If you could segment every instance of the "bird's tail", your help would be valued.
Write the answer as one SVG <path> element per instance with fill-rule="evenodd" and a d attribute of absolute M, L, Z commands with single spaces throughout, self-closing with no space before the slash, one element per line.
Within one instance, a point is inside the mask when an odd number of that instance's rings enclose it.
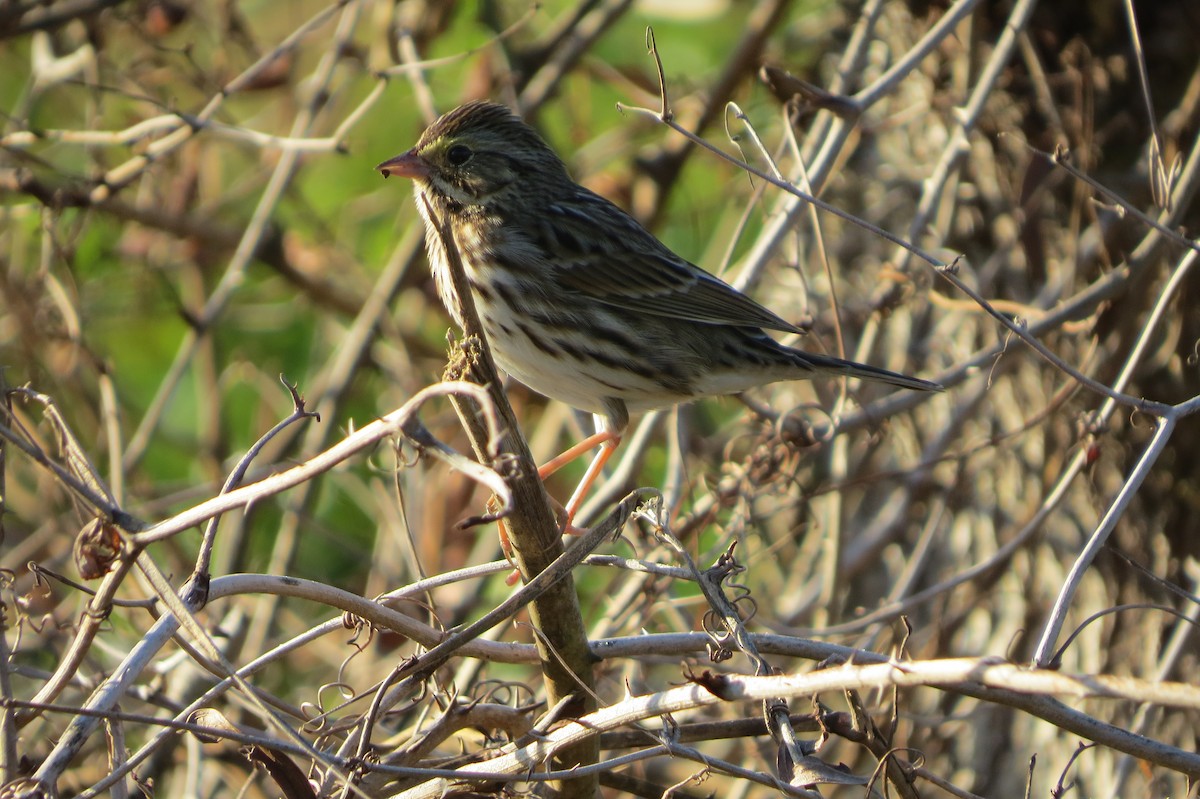
<path fill-rule="evenodd" d="M 875 382 L 879 382 L 910 389 L 924 391 L 944 391 L 944 387 L 938 383 L 908 376 L 877 367 L 841 359 L 831 356 L 824 356 L 792 349 L 792 353 L 800 366 L 814 372 L 832 375 L 843 374 L 847 376 Z"/>

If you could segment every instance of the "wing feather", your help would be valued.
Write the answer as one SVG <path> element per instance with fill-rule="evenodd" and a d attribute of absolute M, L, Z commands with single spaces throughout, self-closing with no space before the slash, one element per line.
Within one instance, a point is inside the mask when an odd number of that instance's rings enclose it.
<path fill-rule="evenodd" d="M 556 259 L 555 281 L 564 289 L 624 310 L 683 319 L 706 324 L 722 324 L 800 333 L 805 332 L 721 280 L 678 256 L 616 205 L 583 188 L 569 198 L 549 203 L 546 215 L 540 219 L 540 237 L 562 257 Z M 620 231 L 598 240 L 597 231 Z"/>

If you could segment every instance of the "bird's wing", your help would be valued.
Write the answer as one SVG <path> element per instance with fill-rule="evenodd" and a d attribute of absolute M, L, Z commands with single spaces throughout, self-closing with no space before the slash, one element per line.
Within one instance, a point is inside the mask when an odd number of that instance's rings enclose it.
<path fill-rule="evenodd" d="M 539 237 L 558 254 L 554 279 L 562 288 L 618 308 L 710 324 L 724 324 L 800 333 L 804 332 L 718 278 L 676 255 L 630 216 L 605 199 L 582 188 L 567 200 L 548 203 L 546 214 L 539 219 Z M 596 234 L 611 231 L 602 239 Z"/>

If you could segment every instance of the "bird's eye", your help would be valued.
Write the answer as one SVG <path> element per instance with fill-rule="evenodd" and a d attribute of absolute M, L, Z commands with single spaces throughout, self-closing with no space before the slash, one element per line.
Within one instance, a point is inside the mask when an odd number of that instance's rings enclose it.
<path fill-rule="evenodd" d="M 452 166 L 461 166 L 471 159 L 473 154 L 471 149 L 465 145 L 460 144 L 450 147 L 447 153 L 447 159 Z"/>

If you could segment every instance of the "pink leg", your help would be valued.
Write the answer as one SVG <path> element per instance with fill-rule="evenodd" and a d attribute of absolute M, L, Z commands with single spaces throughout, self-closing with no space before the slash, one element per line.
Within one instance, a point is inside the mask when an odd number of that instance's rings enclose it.
<path fill-rule="evenodd" d="M 545 463 L 538 470 L 539 476 L 543 479 L 553 474 L 566 465 L 574 461 L 584 453 L 590 450 L 613 441 L 619 441 L 619 436 L 607 430 L 603 430 L 586 438 Z"/>
<path fill-rule="evenodd" d="M 549 461 L 539 468 L 539 477 L 544 479 L 579 457 L 585 452 L 599 445 L 600 449 L 585 473 L 584 477 L 573 493 L 566 506 L 562 532 L 573 535 L 584 533 L 571 523 L 590 489 L 622 439 L 619 434 L 604 430 L 590 436 Z M 511 546 L 503 520 L 498 520 L 502 550 L 511 563 Z M 510 586 L 515 585 L 521 573 L 515 568 L 505 581 Z"/>
<path fill-rule="evenodd" d="M 586 452 L 599 446 L 599 451 L 589 466 L 583 478 L 572 494 L 565 508 L 564 531 L 569 534 L 579 534 L 579 530 L 573 527 L 572 523 L 575 516 L 595 481 L 620 442 L 622 436 L 606 428 L 586 438 L 544 464 L 538 470 L 539 475 L 543 480 L 578 458 Z"/>
<path fill-rule="evenodd" d="M 571 496 L 566 506 L 566 520 L 565 524 L 568 531 L 572 531 L 574 518 L 595 481 L 601 473 L 604 467 L 620 443 L 620 435 L 606 431 L 589 438 L 585 443 L 593 438 L 602 437 L 600 441 L 600 449 L 585 473 L 583 478 Z"/>

